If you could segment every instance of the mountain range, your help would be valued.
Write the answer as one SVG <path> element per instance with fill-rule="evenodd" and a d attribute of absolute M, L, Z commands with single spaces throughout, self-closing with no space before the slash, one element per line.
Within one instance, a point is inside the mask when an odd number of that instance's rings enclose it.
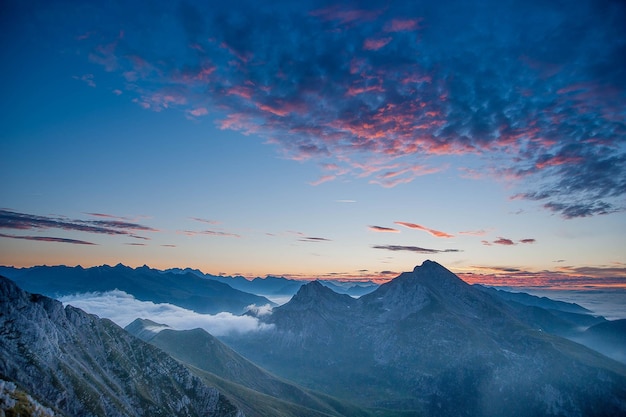
<path fill-rule="evenodd" d="M 503 300 L 471 286 L 437 263 L 426 261 L 412 272 L 403 274 L 358 299 L 335 293 L 315 281 L 303 286 L 291 301 L 258 318 L 273 326 L 271 330 L 221 338 L 237 351 L 270 371 L 308 387 L 323 391 L 368 407 L 389 409 L 425 415 L 450 416 L 557 416 L 611 416 L 626 413 L 626 367 L 581 345 L 548 333 L 519 312 L 540 307 L 527 306 L 515 308 Z"/>
<path fill-rule="evenodd" d="M 264 297 L 241 291 L 221 282 L 202 278 L 191 272 L 182 273 L 164 272 L 146 267 L 132 268 L 119 264 L 113 267 L 107 265 L 89 268 L 58 266 L 44 266 L 21 269 L 2 267 L 0 273 L 16 282 L 20 287 L 30 292 L 46 295 L 53 298 L 81 293 L 112 291 L 116 289 L 132 295 L 138 300 L 172 304 L 201 313 L 214 314 L 225 311 L 235 314 L 243 313 L 249 305 L 275 305 L 271 301 Z"/>
<path fill-rule="evenodd" d="M 218 276 L 210 274 L 206 274 L 196 269 L 185 268 L 187 269 L 173 268 L 165 271 L 179 274 L 183 273 L 192 273 L 200 277 L 225 283 L 238 290 L 260 295 L 271 296 L 292 296 L 298 291 L 300 287 L 311 281 L 290 279 L 282 277 L 268 276 L 264 278 L 257 277 L 251 280 L 241 276 Z M 371 281 L 355 283 L 347 283 L 331 280 L 317 280 L 322 284 L 332 289 L 333 291 L 354 296 L 360 296 L 373 291 L 379 286 Z"/>
<path fill-rule="evenodd" d="M 350 416 L 376 417 L 407 416 L 609 416 L 626 414 L 626 365 L 609 358 L 623 360 L 626 320 L 607 321 L 574 304 L 468 284 L 436 262 L 427 262 L 358 298 L 336 292 L 320 281 L 300 282 L 296 294 L 286 304 L 268 309 L 248 309 L 244 312 L 263 323 L 262 330 L 227 334 L 217 338 L 201 329 L 179 331 L 158 322 L 158 317 L 139 318 L 125 328 L 44 296 L 22 291 L 10 280 L 0 278 L 0 409 L 9 410 L 8 403 L 46 415 L 96 415 L 119 416 L 150 415 L 283 416 L 287 417 Z M 154 302 L 185 303 L 195 290 L 202 295 L 201 309 L 220 296 L 200 282 L 213 281 L 189 270 L 159 271 L 145 267 L 134 269 L 120 266 L 90 268 L 43 267 L 23 269 L 1 268 L 33 288 L 38 286 L 50 294 L 108 290 L 114 284 L 126 284 L 125 291 Z M 278 288 L 286 278 L 276 278 L 267 283 Z"/>

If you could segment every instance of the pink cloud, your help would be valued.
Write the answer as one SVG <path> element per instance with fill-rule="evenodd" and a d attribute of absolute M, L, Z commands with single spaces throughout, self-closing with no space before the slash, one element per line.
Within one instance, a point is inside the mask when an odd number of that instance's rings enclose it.
<path fill-rule="evenodd" d="M 385 30 L 388 32 L 395 32 L 414 31 L 420 28 L 419 24 L 423 19 L 420 18 L 416 19 L 393 19 L 385 25 Z"/>
<path fill-rule="evenodd" d="M 250 100 L 253 94 L 253 90 L 250 87 L 244 86 L 234 86 L 227 90 L 226 94 L 229 95 L 234 95 Z"/>
<path fill-rule="evenodd" d="M 200 107 L 189 111 L 187 112 L 192 116 L 197 117 L 204 116 L 208 114 L 208 110 L 204 107 Z"/>
<path fill-rule="evenodd" d="M 342 8 L 339 4 L 322 9 L 315 10 L 308 13 L 312 16 L 318 17 L 323 20 L 330 21 L 337 21 L 343 24 L 375 20 L 382 11 L 376 10 L 350 9 Z"/>
<path fill-rule="evenodd" d="M 433 229 L 428 228 L 418 224 L 406 222 L 397 221 L 393 223 L 395 223 L 411 229 L 423 230 L 436 237 L 443 238 L 452 238 L 455 236 L 454 235 L 444 232 Z"/>
<path fill-rule="evenodd" d="M 381 49 L 391 42 L 392 38 L 390 37 L 385 37 L 383 38 L 372 38 L 366 39 L 363 43 L 363 49 L 365 50 L 376 51 Z"/>
<path fill-rule="evenodd" d="M 479 236 L 483 236 L 488 232 L 484 230 L 477 230 L 475 231 L 461 231 L 457 233 L 461 235 Z"/>
<path fill-rule="evenodd" d="M 328 182 L 333 180 L 337 177 L 334 175 L 327 175 L 323 176 L 317 180 L 309 183 L 309 184 L 313 186 L 317 186 L 326 182 Z"/>

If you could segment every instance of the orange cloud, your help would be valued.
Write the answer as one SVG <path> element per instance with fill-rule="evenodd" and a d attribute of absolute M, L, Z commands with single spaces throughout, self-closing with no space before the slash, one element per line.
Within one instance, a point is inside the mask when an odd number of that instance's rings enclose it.
<path fill-rule="evenodd" d="M 436 237 L 443 238 L 452 238 L 455 236 L 454 235 L 444 232 L 433 229 L 428 228 L 418 224 L 406 222 L 396 221 L 395 224 L 398 224 L 408 228 L 422 230 Z"/>

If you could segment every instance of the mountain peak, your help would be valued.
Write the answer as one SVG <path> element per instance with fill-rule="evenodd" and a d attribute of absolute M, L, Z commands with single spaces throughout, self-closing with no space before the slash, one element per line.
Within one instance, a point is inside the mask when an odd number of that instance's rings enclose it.
<path fill-rule="evenodd" d="M 446 268 L 438 263 L 430 260 L 426 260 L 420 265 L 415 267 L 412 273 L 402 274 L 401 277 L 405 275 L 426 285 L 429 284 L 435 285 L 438 287 L 447 287 L 461 285 L 468 285 L 456 275 Z"/>
<path fill-rule="evenodd" d="M 421 265 L 416 265 L 413 271 L 415 272 L 419 270 L 427 270 L 442 269 L 447 270 L 447 269 L 438 263 L 434 261 L 429 260 L 425 260 Z"/>
<path fill-rule="evenodd" d="M 327 287 L 317 280 L 315 280 L 301 286 L 298 291 L 287 304 L 281 307 L 283 309 L 305 309 L 314 307 L 335 309 L 340 306 L 344 306 L 351 305 L 355 300 L 348 295 L 343 294 L 339 294 Z"/>
<path fill-rule="evenodd" d="M 327 287 L 322 284 L 317 280 L 315 280 L 301 286 L 297 293 L 294 296 L 292 300 L 302 301 L 320 297 L 328 296 L 330 294 L 337 294 Z"/>

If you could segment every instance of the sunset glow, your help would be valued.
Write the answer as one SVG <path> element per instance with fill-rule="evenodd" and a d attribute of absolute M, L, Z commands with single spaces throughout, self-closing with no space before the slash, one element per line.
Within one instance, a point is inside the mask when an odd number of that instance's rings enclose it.
<path fill-rule="evenodd" d="M 583 288 L 592 287 L 626 288 L 626 31 L 623 2 L 579 1 L 565 7 L 545 2 L 394 2 L 244 2 L 236 6 L 226 2 L 89 2 L 9 1 L 3 6 L 0 159 L 0 264 L 22 267 L 44 264 L 150 266 L 154 268 L 190 267 L 214 274 L 385 281 L 431 258 L 470 282 L 515 287 Z"/>

